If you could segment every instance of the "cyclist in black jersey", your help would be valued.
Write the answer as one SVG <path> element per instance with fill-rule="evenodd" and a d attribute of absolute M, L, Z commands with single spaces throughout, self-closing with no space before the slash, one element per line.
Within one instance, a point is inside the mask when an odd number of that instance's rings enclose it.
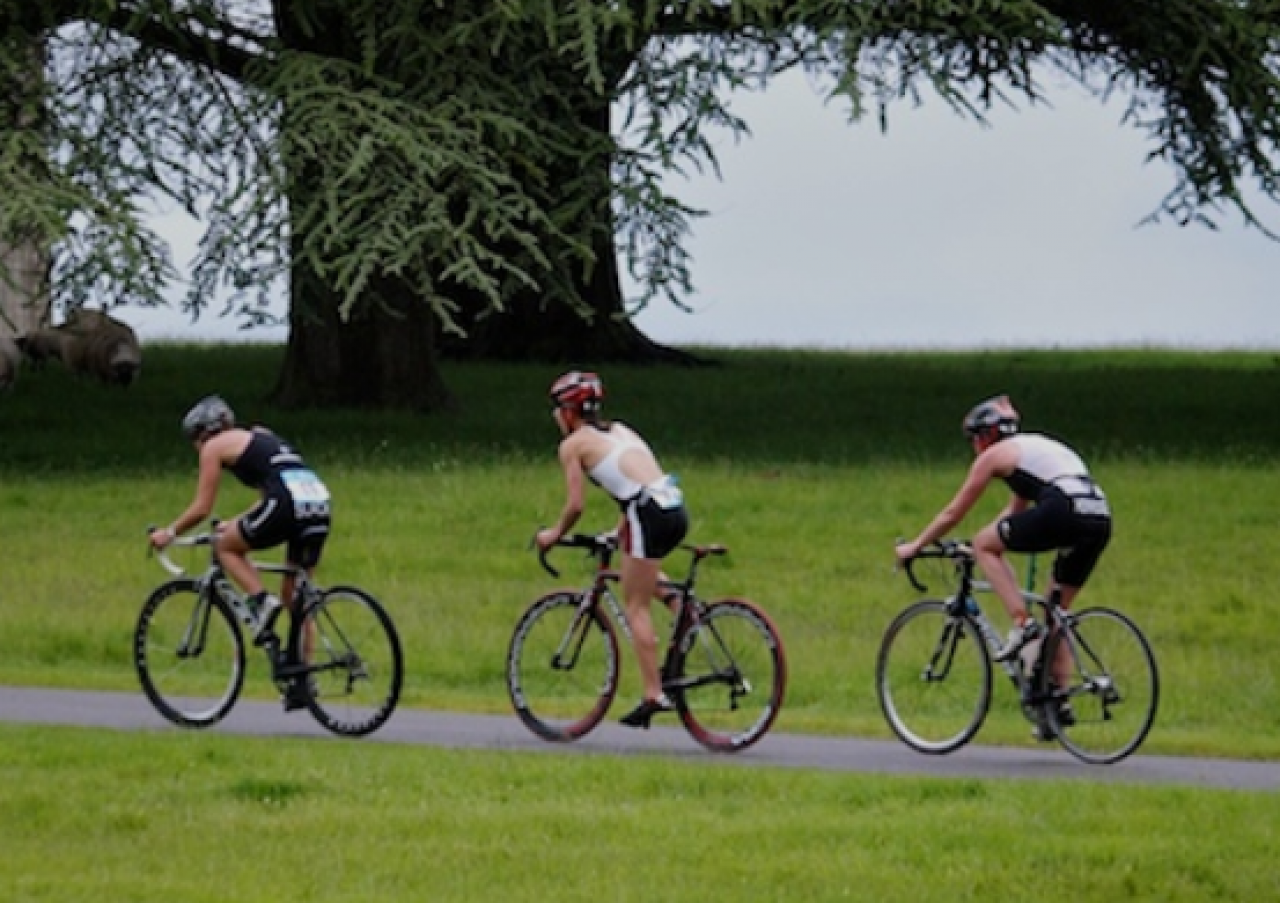
<path fill-rule="evenodd" d="M 1109 502 L 1078 454 L 1066 444 L 1044 435 L 1019 433 L 1019 415 L 1007 396 L 997 396 L 974 406 L 962 425 L 977 457 L 956 496 L 914 540 L 896 546 L 898 560 L 907 561 L 959 524 L 994 479 L 1002 479 L 1011 491 L 1011 500 L 992 523 L 982 528 L 972 540 L 976 561 L 1014 622 L 1006 643 L 996 656 L 998 660 L 1008 660 L 1029 643 L 1042 637 L 1043 629 L 1030 618 L 1013 569 L 1003 556 L 1006 551 L 1023 553 L 1056 551 L 1051 592 L 1058 593 L 1062 608 L 1069 608 L 1091 574 L 1111 536 L 1112 522 Z M 1064 648 L 1062 660 L 1054 664 L 1055 675 L 1069 667 Z"/>
<path fill-rule="evenodd" d="M 260 615 L 254 641 L 261 645 L 281 607 L 280 599 L 266 592 L 260 575 L 248 557 L 249 552 L 286 544 L 286 563 L 314 572 L 330 530 L 330 498 L 326 486 L 290 445 L 265 427 L 237 428 L 232 410 L 221 397 L 209 396 L 196 403 L 183 419 L 183 431 L 199 453 L 199 472 L 195 497 L 189 506 L 167 527 L 151 531 L 150 540 L 157 549 L 169 545 L 176 536 L 205 520 L 214 508 L 222 471 L 227 469 L 245 485 L 262 493 L 259 501 L 239 518 L 220 524 L 214 550 L 226 571 L 250 596 L 250 600 Z M 287 573 L 282 582 L 282 596 L 290 606 L 293 600 L 294 580 Z"/>

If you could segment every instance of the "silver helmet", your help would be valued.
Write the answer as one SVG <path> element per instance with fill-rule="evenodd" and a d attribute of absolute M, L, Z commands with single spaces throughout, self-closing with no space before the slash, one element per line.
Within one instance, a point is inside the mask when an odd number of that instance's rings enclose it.
<path fill-rule="evenodd" d="M 999 439 L 1018 434 L 1020 422 L 1018 413 L 1006 394 L 984 400 L 972 408 L 965 417 L 962 426 L 965 434 L 968 438 Z"/>
<path fill-rule="evenodd" d="M 220 396 L 212 395 L 199 400 L 185 415 L 182 422 L 183 433 L 190 441 L 210 434 L 215 434 L 233 426 L 235 421 L 234 412 Z"/>

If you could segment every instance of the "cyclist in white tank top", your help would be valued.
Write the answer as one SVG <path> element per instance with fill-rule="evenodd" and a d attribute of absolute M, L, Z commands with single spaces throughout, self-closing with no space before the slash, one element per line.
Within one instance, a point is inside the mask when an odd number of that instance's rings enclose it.
<path fill-rule="evenodd" d="M 1108 501 L 1079 455 L 1063 442 L 1039 434 L 1019 434 L 1019 414 L 1006 396 L 998 396 L 973 407 L 963 424 L 976 456 L 968 475 L 955 497 L 913 541 L 899 544 L 894 551 L 902 562 L 915 557 L 923 547 L 941 538 L 961 522 L 993 480 L 1002 479 L 1012 492 L 1010 500 L 997 519 L 977 532 L 973 544 L 976 561 L 1015 624 L 997 658 L 1005 661 L 1042 634 L 1042 628 L 1030 619 L 1013 570 L 1003 556 L 1006 551 L 1022 552 L 1057 551 L 1050 591 L 1058 594 L 1063 609 L 1071 607 L 1111 537 L 1111 514 Z M 1054 665 L 1054 674 L 1065 680 L 1068 667 L 1065 652 Z"/>
<path fill-rule="evenodd" d="M 682 494 L 674 479 L 663 471 L 647 442 L 630 427 L 600 418 L 603 386 L 597 374 L 573 371 L 557 379 L 550 390 L 554 415 L 563 437 L 558 450 L 568 496 L 555 526 L 539 531 L 534 540 L 542 551 L 552 546 L 578 522 L 584 507 L 586 478 L 597 484 L 617 502 L 622 512 L 617 534 L 621 556 L 620 581 L 645 693 L 639 705 L 620 720 L 630 727 L 648 727 L 651 716 L 674 708 L 662 689 L 657 659 L 657 642 L 649 606 L 657 591 L 662 559 L 681 543 L 689 527 Z"/>
<path fill-rule="evenodd" d="M 625 453 L 634 450 L 653 456 L 647 445 L 638 435 L 621 423 L 615 422 L 607 429 L 597 429 L 598 434 L 609 441 L 611 447 L 605 455 L 586 470 L 592 481 L 619 502 L 625 502 L 637 496 L 643 487 L 640 483 L 622 471 L 620 464 Z"/>

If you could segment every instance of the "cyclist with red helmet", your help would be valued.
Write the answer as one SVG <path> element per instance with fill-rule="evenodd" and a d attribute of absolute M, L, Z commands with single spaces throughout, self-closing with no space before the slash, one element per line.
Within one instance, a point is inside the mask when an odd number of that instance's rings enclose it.
<path fill-rule="evenodd" d="M 689 520 L 681 491 L 672 476 L 664 472 L 646 441 L 629 426 L 602 418 L 603 384 L 596 373 L 573 371 L 558 377 L 550 391 L 554 417 L 563 437 L 558 451 L 568 493 L 556 525 L 538 532 L 534 540 L 542 551 L 551 547 L 575 525 L 584 510 L 585 480 L 593 481 L 619 504 L 622 514 L 618 530 L 619 549 L 622 554 L 620 576 L 629 624 L 643 682 L 644 696 L 639 705 L 620 720 L 627 726 L 647 728 L 653 715 L 674 708 L 662 689 L 657 660 L 657 641 L 649 607 L 661 578 L 661 560 L 678 546 L 688 532 Z"/>
<path fill-rule="evenodd" d="M 1069 608 L 1089 577 L 1111 536 L 1112 522 L 1108 500 L 1077 453 L 1061 441 L 1039 434 L 1019 432 L 1019 415 L 1006 395 L 979 402 L 966 416 L 962 426 L 976 456 L 967 477 L 954 498 L 913 541 L 899 544 L 895 551 L 900 561 L 915 557 L 921 548 L 943 537 L 962 520 L 994 479 L 1002 479 L 1013 493 L 1007 505 L 992 523 L 982 528 L 972 540 L 976 561 L 1014 622 L 1005 645 L 995 657 L 1006 661 L 1043 634 L 1043 628 L 1030 618 L 1013 569 L 1003 556 L 1006 551 L 1025 553 L 1056 551 L 1051 592 L 1058 592 L 1062 608 Z M 1055 674 L 1067 666 L 1068 662 L 1055 663 Z"/>

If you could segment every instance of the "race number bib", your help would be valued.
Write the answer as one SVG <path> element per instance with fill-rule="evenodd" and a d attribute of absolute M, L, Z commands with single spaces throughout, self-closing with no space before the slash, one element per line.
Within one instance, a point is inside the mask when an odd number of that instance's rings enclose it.
<path fill-rule="evenodd" d="M 676 481 L 673 477 L 669 476 L 645 488 L 645 492 L 648 498 L 660 508 L 666 510 L 678 508 L 683 504 L 683 494 Z"/>
<path fill-rule="evenodd" d="M 329 515 L 330 497 L 327 488 L 314 472 L 309 469 L 294 469 L 281 472 L 283 483 L 293 502 L 295 517 L 304 518 L 322 517 Z"/>

